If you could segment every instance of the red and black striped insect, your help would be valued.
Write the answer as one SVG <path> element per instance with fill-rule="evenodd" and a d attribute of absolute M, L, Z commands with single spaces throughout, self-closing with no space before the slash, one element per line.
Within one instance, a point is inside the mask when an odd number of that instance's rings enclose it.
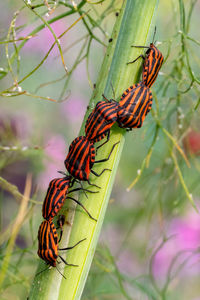
<path fill-rule="evenodd" d="M 119 102 L 118 118 L 117 122 L 121 128 L 128 128 L 130 129 L 135 128 L 139 128 L 141 127 L 146 116 L 150 110 L 152 105 L 152 94 L 149 88 L 145 86 L 143 82 L 139 82 L 141 83 L 135 84 L 128 89 L 122 94 L 121 99 Z"/>
<path fill-rule="evenodd" d="M 134 46 L 132 47 L 141 48 L 147 48 L 147 50 L 145 56 L 143 55 L 138 56 L 136 59 L 128 63 L 133 63 L 139 59 L 140 57 L 144 59 L 143 69 L 142 76 L 142 80 L 145 85 L 150 88 L 152 86 L 156 79 L 158 75 L 158 73 L 163 63 L 164 58 L 162 54 L 157 48 L 154 44 L 153 41 L 148 48 L 148 46 Z M 154 40 L 156 29 L 155 30 L 153 40 Z"/>
<path fill-rule="evenodd" d="M 96 105 L 92 112 L 90 114 L 86 122 L 85 128 L 85 132 L 87 139 L 94 143 L 98 142 L 102 139 L 107 135 L 107 141 L 102 144 L 95 149 L 97 149 L 109 141 L 110 131 L 110 129 L 112 126 L 117 120 L 118 103 L 116 101 L 112 100 L 108 100 L 104 97 L 107 101 L 99 101 Z"/>
<path fill-rule="evenodd" d="M 90 172 L 99 177 L 100 176 L 107 170 L 111 170 L 109 169 L 105 169 L 99 174 L 96 173 L 92 168 L 95 163 L 100 163 L 109 160 L 111 154 L 114 149 L 114 147 L 119 143 L 115 143 L 112 148 L 110 153 L 107 158 L 101 160 L 95 161 L 95 149 L 93 143 L 90 141 L 84 136 L 79 136 L 72 142 L 69 148 L 69 151 L 64 163 L 66 168 L 71 175 L 75 178 L 79 180 L 86 181 L 90 184 L 89 178 Z"/>
<path fill-rule="evenodd" d="M 76 266 L 78 265 L 68 264 L 66 261 L 63 257 L 59 255 L 58 250 L 62 251 L 67 250 L 73 249 L 74 247 L 80 243 L 85 240 L 86 239 L 84 239 L 80 241 L 76 244 L 74 246 L 60 249 L 58 247 L 59 240 L 58 242 L 58 236 L 56 228 L 53 222 L 45 220 L 41 224 L 39 228 L 38 235 L 38 256 L 46 262 L 48 266 L 56 267 L 57 258 L 59 257 L 66 265 L 72 266 Z M 59 273 L 61 272 L 57 269 Z M 43 270 L 44 271 L 47 269 Z"/>
<path fill-rule="evenodd" d="M 81 188 L 76 188 L 69 191 L 69 189 L 73 184 L 72 177 L 70 176 L 66 176 L 62 178 L 56 178 L 51 181 L 50 181 L 46 196 L 43 204 L 42 213 L 44 219 L 48 220 L 52 220 L 58 213 L 62 207 L 66 198 L 72 200 L 82 207 L 86 212 L 89 216 L 91 218 L 96 221 L 91 215 L 85 207 L 77 200 L 71 197 L 67 196 L 69 193 L 81 190 L 86 191 L 92 193 L 97 193 L 95 192 Z"/>

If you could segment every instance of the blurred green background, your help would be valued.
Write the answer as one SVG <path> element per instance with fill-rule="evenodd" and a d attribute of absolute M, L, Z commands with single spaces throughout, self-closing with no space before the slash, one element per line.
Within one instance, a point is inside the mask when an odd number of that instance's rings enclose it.
<path fill-rule="evenodd" d="M 199 50 L 200 44 L 199 25 L 200 1 L 162 0 L 158 7 L 156 26 L 156 41 L 166 60 L 152 89 L 154 98 L 153 109 L 146 119 L 142 128 L 126 134 L 126 141 L 100 239 L 82 299 L 168 299 L 200 300 L 200 218 L 199 214 L 200 194 L 199 176 L 200 164 L 200 128 L 199 124 L 200 80 L 199 76 L 200 60 Z M 63 162 L 70 143 L 78 134 L 103 58 L 122 1 L 106 0 L 98 4 L 84 3 L 80 11 L 85 13 L 89 9 L 90 19 L 81 20 L 70 29 L 60 40 L 64 60 L 69 72 L 67 77 L 57 45 L 55 45 L 46 60 L 36 71 L 21 82 L 24 77 L 35 69 L 45 56 L 54 42 L 54 38 L 47 26 L 32 35 L 32 31 L 43 23 L 24 3 L 14 0 L 0 2 L 0 86 L 1 90 L 0 135 L 0 165 L 1 169 L 0 186 L 0 215 L 1 235 L 0 258 L 1 268 L 0 277 L 1 299 L 26 299 L 37 267 L 37 231 L 42 220 L 41 207 L 49 181 L 58 175 L 57 170 L 65 171 Z M 79 17 L 73 5 L 88 1 L 30 1 L 34 8 L 46 21 L 57 18 L 51 25 L 57 37 L 73 24 Z M 22 213 L 20 203 L 24 189 L 31 200 Z M 128 187 L 136 178 L 137 182 L 129 192 Z M 26 40 L 19 52 L 17 47 Z M 195 201 L 196 211 L 192 205 L 190 201 Z M 16 236 L 10 249 L 12 238 Z M 6 265 L 5 256 L 9 259 Z M 185 153 L 186 161 L 181 153 Z M 71 10 L 74 14 L 68 15 Z"/>

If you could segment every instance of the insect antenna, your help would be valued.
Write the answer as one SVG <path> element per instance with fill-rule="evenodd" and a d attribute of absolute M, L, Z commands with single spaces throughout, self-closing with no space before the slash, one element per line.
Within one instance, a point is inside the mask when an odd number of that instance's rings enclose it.
<path fill-rule="evenodd" d="M 115 101 L 116 101 L 115 98 L 116 100 L 115 93 L 115 92 L 112 82 L 110 83 L 113 95 Z"/>
<path fill-rule="evenodd" d="M 60 271 L 56 265 L 56 267 L 57 271 L 61 274 L 60 275 L 64 276 L 62 277 L 66 279 L 66 278 Z"/>
<path fill-rule="evenodd" d="M 156 31 L 156 25 L 155 27 L 153 37 L 152 43 L 154 44 L 155 40 L 153 39 L 155 39 Z"/>
<path fill-rule="evenodd" d="M 42 273 L 48 269 L 50 269 L 49 265 L 48 267 L 37 273 L 36 276 L 37 276 Z"/>
<path fill-rule="evenodd" d="M 76 188 L 72 190 L 71 190 L 67 193 L 69 194 L 76 191 L 84 191 L 90 193 L 95 193 L 95 194 L 100 192 L 98 191 L 92 191 L 87 189 L 87 187 L 85 188 Z"/>
<path fill-rule="evenodd" d="M 62 171 L 56 171 L 59 173 L 65 176 L 68 176 L 67 173 L 66 173 Z"/>
<path fill-rule="evenodd" d="M 106 102 L 109 102 L 109 99 L 104 96 L 106 95 L 102 94 L 102 96 Z"/>

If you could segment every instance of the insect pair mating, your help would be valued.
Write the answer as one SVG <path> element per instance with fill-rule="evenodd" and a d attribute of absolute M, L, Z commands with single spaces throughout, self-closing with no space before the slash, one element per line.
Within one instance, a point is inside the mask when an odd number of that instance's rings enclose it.
<path fill-rule="evenodd" d="M 58 250 L 70 250 L 84 240 L 82 240 L 72 247 L 61 249 L 58 248 L 58 238 L 55 226 L 52 220 L 58 213 L 62 207 L 65 199 L 68 198 L 73 200 L 83 208 L 92 219 L 94 219 L 83 205 L 77 200 L 67 196 L 69 187 L 71 187 L 71 182 L 72 178 L 79 181 L 86 181 L 90 184 L 96 186 L 89 181 L 90 173 L 96 176 L 101 176 L 107 169 L 103 169 L 100 174 L 96 173 L 93 169 L 94 164 L 105 162 L 109 159 L 115 147 L 119 143 L 115 143 L 112 147 L 108 157 L 100 160 L 95 160 L 96 151 L 108 142 L 110 137 L 110 129 L 116 122 L 122 128 L 129 130 L 142 127 L 144 121 L 146 116 L 150 111 L 152 106 L 152 95 L 150 88 L 156 79 L 163 62 L 163 55 L 155 46 L 152 41 L 149 47 L 143 46 L 133 46 L 140 48 L 147 48 L 145 55 L 141 55 L 131 62 L 132 63 L 141 57 L 144 59 L 142 77 L 142 81 L 129 87 L 122 95 L 119 102 L 112 100 L 108 100 L 104 97 L 105 100 L 98 102 L 86 121 L 85 130 L 85 136 L 79 136 L 70 145 L 68 154 L 64 162 L 67 170 L 71 174 L 62 178 L 56 178 L 50 182 L 46 197 L 43 206 L 43 216 L 46 220 L 42 222 L 39 229 L 38 236 L 39 244 L 38 255 L 52 267 L 56 267 L 56 261 L 58 257 L 66 264 L 69 264 L 58 254 Z M 107 137 L 106 141 L 100 145 L 95 149 L 94 144 Z M 78 188 L 69 192 L 80 190 L 92 192 L 86 189 Z"/>

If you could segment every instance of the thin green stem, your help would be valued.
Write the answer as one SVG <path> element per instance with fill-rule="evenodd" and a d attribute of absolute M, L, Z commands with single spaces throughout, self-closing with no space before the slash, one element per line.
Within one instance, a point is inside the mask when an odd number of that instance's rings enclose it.
<path fill-rule="evenodd" d="M 184 180 L 183 176 L 177 161 L 175 154 L 174 154 L 172 150 L 171 152 L 171 156 L 172 158 L 177 171 L 177 173 L 179 177 L 180 182 L 186 195 L 188 199 L 191 203 L 195 210 L 198 212 L 198 210 L 194 202 L 192 195 L 189 191 Z"/>
<path fill-rule="evenodd" d="M 49 25 L 68 16 L 73 14 L 77 12 L 72 6 L 72 9 L 69 11 L 62 13 L 48 21 L 47 20 L 48 25 Z M 35 28 L 28 36 L 32 36 L 35 35 L 43 29 L 44 29 L 46 24 L 44 23 Z M 77 9 L 80 9 L 85 5 L 86 1 L 87 0 L 82 0 L 78 6 L 77 5 Z M 18 52 L 24 46 L 27 41 L 28 40 L 24 40 L 23 43 L 22 41 L 18 47 Z M 11 62 L 13 62 L 16 56 L 16 53 L 13 53 L 12 57 L 11 55 Z"/>
<path fill-rule="evenodd" d="M 45 27 L 45 24 L 48 29 L 49 29 L 53 36 L 58 47 L 60 54 L 61 59 L 65 70 L 66 72 L 67 74 L 68 72 L 68 71 L 64 61 L 64 59 L 61 47 L 60 42 L 57 37 L 55 33 L 49 24 L 40 14 L 35 11 L 37 10 L 33 10 L 31 9 L 31 10 L 44 24 Z M 32 8 L 31 7 L 28 3 L 27 5 L 26 3 L 27 7 Z"/>

